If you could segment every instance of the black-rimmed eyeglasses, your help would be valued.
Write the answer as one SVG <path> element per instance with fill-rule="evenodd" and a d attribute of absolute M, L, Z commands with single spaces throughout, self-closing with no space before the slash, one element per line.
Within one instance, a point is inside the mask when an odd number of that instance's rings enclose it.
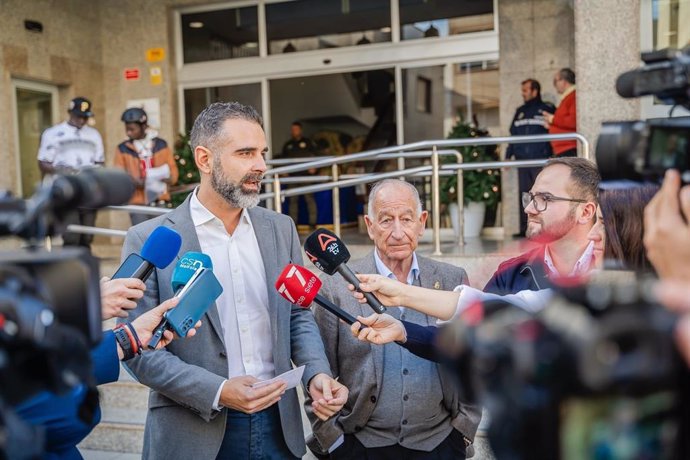
<path fill-rule="evenodd" d="M 531 202 L 534 206 L 534 207 L 537 212 L 544 212 L 547 208 L 548 202 L 559 201 L 565 201 L 581 203 L 585 203 L 588 201 L 584 200 L 571 198 L 558 197 L 546 192 L 530 193 L 532 192 L 523 192 L 521 199 L 523 208 L 527 208 Z"/>

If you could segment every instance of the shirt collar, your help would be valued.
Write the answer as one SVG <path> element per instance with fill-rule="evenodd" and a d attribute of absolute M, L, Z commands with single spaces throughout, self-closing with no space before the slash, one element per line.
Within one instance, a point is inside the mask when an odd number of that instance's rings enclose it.
<path fill-rule="evenodd" d="M 576 86 L 575 85 L 571 85 L 566 89 L 560 97 L 560 101 L 561 101 L 571 93 L 575 91 L 576 90 Z"/>
<path fill-rule="evenodd" d="M 190 214 L 195 227 L 201 226 L 209 222 L 214 220 L 225 228 L 223 222 L 214 214 L 203 205 L 198 198 L 197 194 L 199 187 L 196 187 L 194 190 L 190 199 Z M 245 207 L 242 211 L 240 218 L 240 223 L 248 224 L 251 228 L 252 223 L 247 209 Z"/>
<path fill-rule="evenodd" d="M 594 242 L 590 241 L 583 253 L 576 262 L 571 271 L 567 276 L 570 277 L 586 275 L 592 266 L 593 260 Z M 551 274 L 558 276 L 562 276 L 556 268 L 550 255 L 549 247 L 547 246 L 544 253 L 544 262 Z"/>
<path fill-rule="evenodd" d="M 374 257 L 377 270 L 379 274 L 388 278 L 396 279 L 393 273 L 384 263 L 381 259 L 378 254 L 378 249 L 375 249 L 374 253 Z M 415 251 L 412 254 L 412 262 L 410 270 L 407 277 L 407 284 L 413 284 L 419 275 L 419 268 L 417 259 Z"/>

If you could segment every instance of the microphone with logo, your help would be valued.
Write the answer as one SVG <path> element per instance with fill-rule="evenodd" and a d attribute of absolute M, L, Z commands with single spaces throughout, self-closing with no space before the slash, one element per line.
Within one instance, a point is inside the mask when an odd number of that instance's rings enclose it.
<path fill-rule="evenodd" d="M 155 268 L 163 269 L 169 265 L 176 257 L 182 243 L 181 236 L 175 231 L 167 227 L 158 226 L 150 235 L 144 244 L 141 250 L 141 255 L 134 253 L 130 254 L 123 262 L 112 277 L 112 279 L 125 278 L 137 278 L 145 282 Z"/>
<path fill-rule="evenodd" d="M 318 229 L 306 238 L 304 245 L 305 253 L 313 264 L 320 270 L 331 276 L 337 272 L 347 281 L 353 285 L 359 291 L 359 280 L 351 269 L 345 264 L 350 258 L 350 254 L 345 245 L 336 235 L 329 231 L 324 229 Z M 372 293 L 362 292 L 365 298 L 372 309 L 377 313 L 385 313 L 386 309 L 376 297 Z"/>
<path fill-rule="evenodd" d="M 351 326 L 357 319 L 332 303 L 329 300 L 318 294 L 322 284 L 321 280 L 309 270 L 304 267 L 292 263 L 287 265 L 279 276 L 275 284 L 276 289 L 281 296 L 290 302 L 308 309 L 313 302 L 324 308 Z"/>
<path fill-rule="evenodd" d="M 171 281 L 174 297 L 181 297 L 193 284 L 201 273 L 202 268 L 212 270 L 212 261 L 208 255 L 198 252 L 188 251 L 181 257 L 172 274 Z M 165 330 L 169 328 L 168 319 L 166 314 L 154 331 L 152 336 L 147 346 L 149 349 L 154 350 L 160 341 Z"/>

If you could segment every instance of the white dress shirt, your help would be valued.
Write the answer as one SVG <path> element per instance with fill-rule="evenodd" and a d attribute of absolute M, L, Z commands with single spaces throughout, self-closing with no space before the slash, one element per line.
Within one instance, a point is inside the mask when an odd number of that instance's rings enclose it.
<path fill-rule="evenodd" d="M 271 379 L 275 373 L 272 350 L 272 335 L 269 315 L 267 286 L 264 265 L 250 217 L 246 209 L 241 212 L 240 221 L 233 234 L 228 234 L 222 221 L 207 209 L 198 199 L 195 191 L 190 201 L 190 214 L 196 230 L 202 252 L 208 255 L 212 260 L 214 273 L 223 287 L 223 292 L 216 301 L 223 332 L 223 339 L 228 361 L 228 378 L 250 375 L 260 380 Z M 217 394 L 215 406 L 218 409 L 218 402 L 223 384 Z"/>

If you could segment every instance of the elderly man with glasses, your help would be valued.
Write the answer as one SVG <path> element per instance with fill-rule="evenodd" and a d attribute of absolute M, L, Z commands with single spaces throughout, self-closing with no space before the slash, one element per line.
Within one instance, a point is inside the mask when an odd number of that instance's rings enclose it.
<path fill-rule="evenodd" d="M 522 203 L 528 219 L 526 237 L 539 245 L 526 253 L 501 263 L 483 291 L 502 295 L 516 293 L 523 290 L 540 290 L 551 286 L 550 279 L 586 275 L 593 266 L 593 246 L 587 236 L 596 219 L 597 193 L 600 177 L 598 170 L 592 162 L 582 158 L 551 158 L 538 175 L 530 192 L 522 193 Z"/>

